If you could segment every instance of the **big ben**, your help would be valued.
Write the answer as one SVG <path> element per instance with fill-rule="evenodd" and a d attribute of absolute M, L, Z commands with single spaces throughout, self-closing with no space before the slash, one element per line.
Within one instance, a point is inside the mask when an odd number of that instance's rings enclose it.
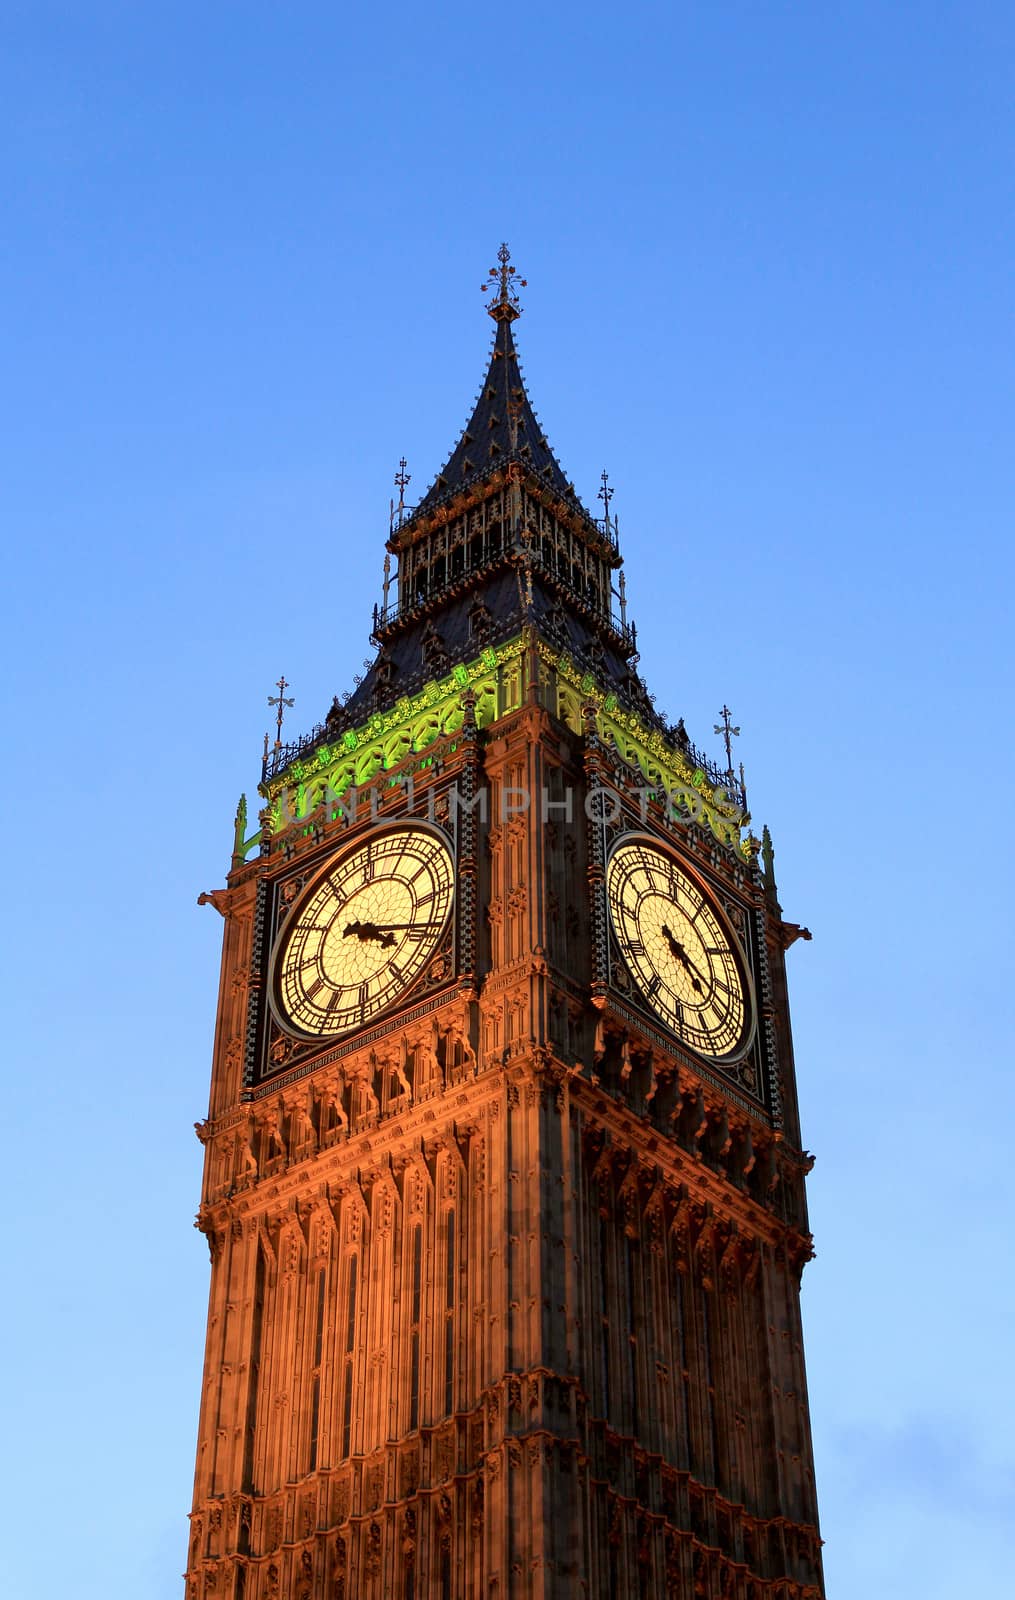
<path fill-rule="evenodd" d="M 211 1282 L 186 1600 L 663 1600 L 819 1600 L 823 1589 L 799 1305 L 800 1273 L 810 1254 L 784 955 L 802 930 L 781 915 L 770 838 L 753 836 L 742 783 L 660 715 L 641 675 L 608 490 L 593 517 L 551 451 L 522 381 L 514 340 L 521 282 L 503 246 L 489 284 L 494 344 L 475 409 L 444 466 L 418 502 L 393 506 L 367 675 L 304 738 L 266 750 L 256 827 L 239 808 L 227 884 L 206 895 L 225 919 L 200 1222 L 211 1250 Z"/>

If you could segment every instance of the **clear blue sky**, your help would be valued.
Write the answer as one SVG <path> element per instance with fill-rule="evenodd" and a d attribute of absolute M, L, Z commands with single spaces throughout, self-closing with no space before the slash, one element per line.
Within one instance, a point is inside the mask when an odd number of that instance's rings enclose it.
<path fill-rule="evenodd" d="M 4 1591 L 16 1600 L 180 1600 L 202 1352 L 208 1253 L 189 1221 L 196 1206 L 221 923 L 195 896 L 223 881 L 238 793 L 254 796 L 268 692 L 283 669 L 309 726 L 360 669 L 379 583 L 392 474 L 403 451 L 421 490 L 458 434 L 482 374 L 491 330 L 477 289 L 503 237 L 530 282 L 518 337 L 531 394 L 563 465 L 591 501 L 603 464 L 612 473 L 644 670 L 663 707 L 705 743 L 724 699 L 734 708 L 756 821 L 772 825 L 785 912 L 816 935 L 789 955 L 816 1256 L 805 1276 L 804 1301 L 819 1491 L 832 1600 L 939 1600 L 999 1590 L 1013 1557 L 1011 791 L 1013 12 L 1002 4 L 385 5 L 6 2 L 0 14 L 1 505 L 5 538 L 8 840 L 4 1147 L 8 1189 L 4 1407 L 19 1443 L 6 1451 Z"/>

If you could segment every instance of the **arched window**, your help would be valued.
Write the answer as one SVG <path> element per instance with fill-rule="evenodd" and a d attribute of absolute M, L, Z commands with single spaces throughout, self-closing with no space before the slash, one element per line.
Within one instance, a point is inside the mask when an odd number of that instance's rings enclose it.
<path fill-rule="evenodd" d="M 418 1427 L 420 1407 L 420 1370 L 422 1315 L 422 1221 L 416 1221 L 410 1229 L 409 1244 L 410 1276 L 409 1325 L 410 1380 L 409 1403 L 409 1430 L 414 1430 Z"/>
<path fill-rule="evenodd" d="M 345 1263 L 344 1307 L 345 1314 L 341 1328 L 342 1343 L 340 1392 L 342 1396 L 341 1458 L 348 1458 L 351 1452 L 353 1391 L 359 1252 L 355 1251 L 347 1255 Z"/>
<path fill-rule="evenodd" d="M 316 1273 L 316 1305 L 314 1315 L 313 1355 L 311 1377 L 311 1398 L 308 1470 L 312 1472 L 316 1470 L 318 1463 L 321 1399 L 322 1366 L 323 1361 L 326 1270 L 322 1265 Z"/>
<path fill-rule="evenodd" d="M 451 1207 L 445 1212 L 446 1226 L 445 1255 L 445 1301 L 443 1310 L 444 1332 L 443 1348 L 444 1354 L 444 1414 L 451 1414 L 455 1408 L 455 1315 L 457 1296 L 456 1219 L 455 1209 Z"/>

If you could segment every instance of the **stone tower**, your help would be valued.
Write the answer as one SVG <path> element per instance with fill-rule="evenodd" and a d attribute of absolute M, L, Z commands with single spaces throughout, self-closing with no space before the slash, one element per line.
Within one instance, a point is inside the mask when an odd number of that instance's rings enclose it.
<path fill-rule="evenodd" d="M 421 501 L 392 509 L 384 603 L 373 615 L 375 657 L 362 683 L 305 738 L 265 757 L 259 827 L 249 837 L 241 801 L 227 886 L 208 895 L 225 922 L 200 1221 L 212 1254 L 210 1300 L 186 1600 L 664 1600 L 816 1600 L 823 1593 L 799 1306 L 800 1273 L 811 1252 L 783 960 L 801 931 L 781 918 L 770 847 L 751 836 L 742 785 L 657 714 L 638 671 L 613 518 L 590 516 L 553 455 L 525 391 L 513 340 L 518 281 L 503 248 L 492 279 L 495 336 L 482 392 L 455 450 Z"/>

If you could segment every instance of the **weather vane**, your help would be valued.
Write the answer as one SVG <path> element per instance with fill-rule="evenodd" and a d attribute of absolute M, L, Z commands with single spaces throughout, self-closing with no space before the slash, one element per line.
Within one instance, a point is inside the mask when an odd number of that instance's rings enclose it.
<path fill-rule="evenodd" d="M 721 712 L 722 722 L 714 725 L 714 733 L 723 735 L 727 757 L 727 776 L 732 783 L 734 776 L 732 757 L 732 738 L 740 735 L 740 727 L 731 725 L 731 713 L 729 708 L 724 704 Z"/>
<path fill-rule="evenodd" d="M 488 307 L 489 314 L 497 320 L 507 319 L 512 320 L 520 314 L 520 308 L 517 289 L 527 287 L 527 280 L 519 276 L 516 268 L 510 264 L 510 251 L 507 243 L 502 243 L 498 252 L 498 264 L 489 269 L 487 281 L 481 286 L 481 292 L 486 293 L 493 287 L 499 288 L 498 298 Z"/>
<path fill-rule="evenodd" d="M 293 697 L 286 698 L 284 693 L 285 689 L 291 686 L 282 674 L 276 685 L 280 691 L 277 697 L 268 696 L 268 705 L 277 707 L 277 726 L 276 749 L 281 747 L 281 735 L 285 708 L 292 708 L 294 701 Z"/>

